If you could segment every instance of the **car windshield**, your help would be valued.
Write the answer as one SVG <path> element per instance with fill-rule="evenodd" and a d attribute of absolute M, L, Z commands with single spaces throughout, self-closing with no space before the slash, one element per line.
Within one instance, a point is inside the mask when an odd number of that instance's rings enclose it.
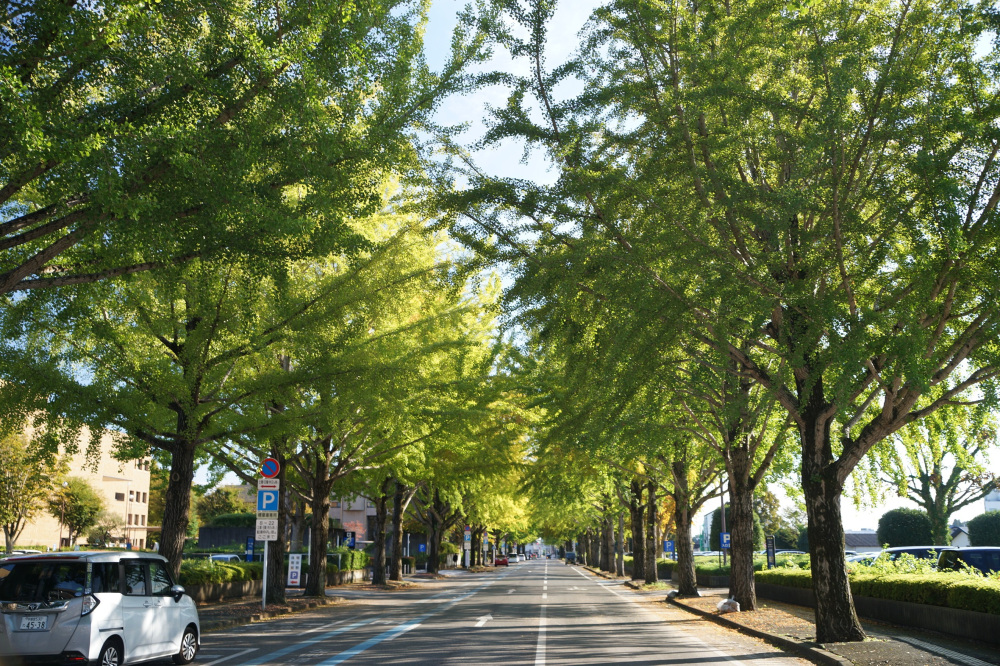
<path fill-rule="evenodd" d="M 43 561 L 20 562 L 10 561 L 0 565 L 0 601 L 15 602 L 43 602 L 63 600 L 83 595 L 86 582 L 86 564 L 81 562 Z"/>

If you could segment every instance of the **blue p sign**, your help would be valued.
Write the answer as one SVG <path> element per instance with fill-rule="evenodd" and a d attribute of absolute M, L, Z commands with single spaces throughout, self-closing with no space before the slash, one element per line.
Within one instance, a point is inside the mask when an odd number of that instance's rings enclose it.
<path fill-rule="evenodd" d="M 262 490 L 258 492 L 257 501 L 257 511 L 278 511 L 278 490 Z"/>
<path fill-rule="evenodd" d="M 730 549 L 730 533 L 720 533 L 721 541 L 721 548 L 726 549 Z"/>

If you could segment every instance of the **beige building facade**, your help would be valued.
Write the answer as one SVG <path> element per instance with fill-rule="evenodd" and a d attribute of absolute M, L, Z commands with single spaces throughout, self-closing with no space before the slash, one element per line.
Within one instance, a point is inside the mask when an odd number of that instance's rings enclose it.
<path fill-rule="evenodd" d="M 105 434 L 100 441 L 100 456 L 95 460 L 88 460 L 85 449 L 89 434 L 85 432 L 81 438 L 80 451 L 73 455 L 66 476 L 81 478 L 93 487 L 104 500 L 106 510 L 122 518 L 124 527 L 118 539 L 122 545 L 131 544 L 133 549 L 146 549 L 152 546 L 147 538 L 150 478 L 150 460 L 146 459 L 123 462 L 112 458 L 113 440 L 111 434 Z M 62 524 L 59 516 L 52 516 L 46 508 L 40 508 L 32 521 L 28 523 L 17 540 L 17 547 L 45 549 L 69 546 L 67 527 Z M 77 539 L 77 544 L 86 544 L 86 534 Z"/>

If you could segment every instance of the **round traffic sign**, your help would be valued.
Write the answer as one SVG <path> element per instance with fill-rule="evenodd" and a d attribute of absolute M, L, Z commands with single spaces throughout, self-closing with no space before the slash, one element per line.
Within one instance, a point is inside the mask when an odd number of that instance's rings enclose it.
<path fill-rule="evenodd" d="M 269 457 L 264 460 L 261 464 L 260 471 L 261 475 L 266 478 L 273 478 L 277 476 L 280 470 L 280 466 L 277 460 Z"/>

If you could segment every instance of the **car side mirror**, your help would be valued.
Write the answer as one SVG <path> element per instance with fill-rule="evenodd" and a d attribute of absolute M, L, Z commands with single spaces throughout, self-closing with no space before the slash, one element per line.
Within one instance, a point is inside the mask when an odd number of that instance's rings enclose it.
<path fill-rule="evenodd" d="M 179 602 L 185 593 L 184 587 L 180 585 L 175 585 L 170 588 L 170 591 L 175 601 L 175 602 Z"/>

